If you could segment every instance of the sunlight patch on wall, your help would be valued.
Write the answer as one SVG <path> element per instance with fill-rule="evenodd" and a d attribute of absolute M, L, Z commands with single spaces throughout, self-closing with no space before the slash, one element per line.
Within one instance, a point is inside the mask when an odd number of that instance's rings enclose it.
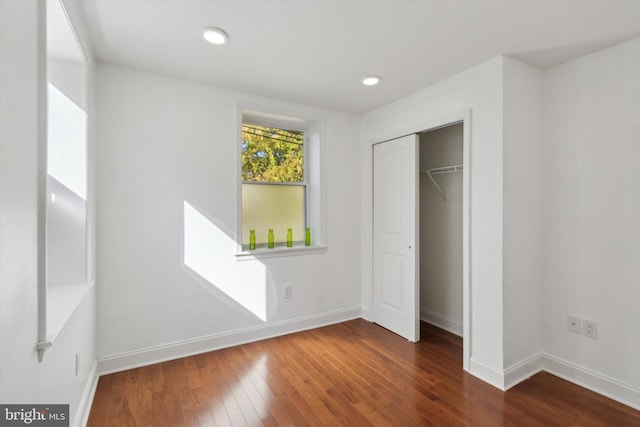
<path fill-rule="evenodd" d="M 49 82 L 48 87 L 48 174 L 86 201 L 86 125 L 87 115 L 84 111 Z"/>
<path fill-rule="evenodd" d="M 267 298 L 266 267 L 259 262 L 251 263 L 237 263 L 234 254 L 236 243 L 233 238 L 227 234 L 195 208 L 185 201 L 184 206 L 184 264 L 203 278 L 210 284 L 222 292 L 263 321 L 267 322 Z"/>

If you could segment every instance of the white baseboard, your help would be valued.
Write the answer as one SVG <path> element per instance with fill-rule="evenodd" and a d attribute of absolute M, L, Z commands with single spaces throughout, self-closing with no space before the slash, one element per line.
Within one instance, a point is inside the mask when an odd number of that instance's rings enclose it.
<path fill-rule="evenodd" d="M 91 368 L 76 414 L 75 414 L 73 426 L 76 427 L 86 426 L 88 421 L 99 378 L 98 371 L 98 361 L 95 360 Z"/>
<path fill-rule="evenodd" d="M 502 372 L 483 363 L 472 357 L 470 363 L 470 373 L 482 380 L 502 390 L 506 391 L 539 372 L 544 371 L 570 382 L 590 390 L 640 411 L 640 389 L 607 376 L 577 365 L 573 363 L 548 354 L 540 353 L 531 356 L 507 368 Z"/>
<path fill-rule="evenodd" d="M 497 388 L 503 391 L 505 390 L 504 385 L 504 373 L 481 362 L 471 356 L 470 361 L 469 372 L 473 375 L 480 379 Z"/>
<path fill-rule="evenodd" d="M 542 354 L 535 354 L 517 363 L 516 363 L 505 369 L 503 382 L 505 391 L 536 374 L 542 370 Z"/>
<path fill-rule="evenodd" d="M 615 379 L 584 368 L 562 359 L 544 353 L 541 358 L 542 369 L 554 375 L 626 405 L 640 411 L 640 388 L 629 385 Z"/>
<path fill-rule="evenodd" d="M 463 336 L 463 328 L 462 324 L 453 319 L 449 317 L 433 311 L 429 310 L 425 308 L 421 308 L 420 312 L 421 316 L 421 320 L 434 325 L 451 333 L 461 337 Z"/>
<path fill-rule="evenodd" d="M 249 328 L 201 337 L 128 352 L 98 357 L 98 370 L 101 375 L 117 372 L 161 362 L 247 343 L 306 330 L 355 319 L 362 317 L 360 307 L 340 310 L 265 324 Z"/>

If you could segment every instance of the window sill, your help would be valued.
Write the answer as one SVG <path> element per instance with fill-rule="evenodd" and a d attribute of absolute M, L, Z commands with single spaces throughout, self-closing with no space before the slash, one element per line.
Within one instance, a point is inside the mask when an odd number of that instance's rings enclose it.
<path fill-rule="evenodd" d="M 324 246 L 318 246 L 315 245 L 311 246 L 277 247 L 272 249 L 264 248 L 259 248 L 255 250 L 237 252 L 235 255 L 237 261 L 253 260 L 260 259 L 277 257 L 294 256 L 316 254 L 326 253 L 328 247 Z"/>
<path fill-rule="evenodd" d="M 46 301 L 46 337 L 45 341 L 39 342 L 37 348 L 42 351 L 52 346 L 57 337 L 64 328 L 93 286 L 94 282 L 86 284 L 68 285 L 57 285 L 47 290 Z"/>

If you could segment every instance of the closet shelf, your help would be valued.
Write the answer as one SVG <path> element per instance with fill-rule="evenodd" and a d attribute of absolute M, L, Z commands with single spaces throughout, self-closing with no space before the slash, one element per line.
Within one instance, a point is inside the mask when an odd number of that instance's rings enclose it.
<path fill-rule="evenodd" d="M 433 177 L 433 175 L 445 174 L 450 173 L 459 172 L 463 170 L 463 165 L 459 164 L 461 165 L 456 165 L 446 166 L 428 169 L 424 171 L 421 171 L 421 173 L 425 173 L 430 179 L 433 184 L 442 196 L 444 201 L 446 201 L 446 195 L 442 190 Z"/>

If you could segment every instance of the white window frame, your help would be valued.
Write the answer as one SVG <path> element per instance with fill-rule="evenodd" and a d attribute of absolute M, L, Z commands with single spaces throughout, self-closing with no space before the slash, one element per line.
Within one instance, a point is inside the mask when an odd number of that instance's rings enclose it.
<path fill-rule="evenodd" d="M 325 135 L 323 118 L 285 111 L 275 108 L 251 105 L 238 105 L 238 121 L 236 142 L 237 166 L 235 178 L 237 184 L 236 235 L 236 248 L 235 255 L 237 260 L 247 260 L 286 256 L 313 254 L 326 252 L 325 240 L 324 181 L 323 143 Z M 242 239 L 242 125 L 245 123 L 299 131 L 303 131 L 303 183 L 305 190 L 305 217 L 306 227 L 311 227 L 312 239 L 311 246 L 296 245 L 292 247 L 278 246 L 272 249 L 264 248 L 257 248 L 253 250 L 243 249 Z M 286 182 L 281 185 L 292 185 Z"/>

